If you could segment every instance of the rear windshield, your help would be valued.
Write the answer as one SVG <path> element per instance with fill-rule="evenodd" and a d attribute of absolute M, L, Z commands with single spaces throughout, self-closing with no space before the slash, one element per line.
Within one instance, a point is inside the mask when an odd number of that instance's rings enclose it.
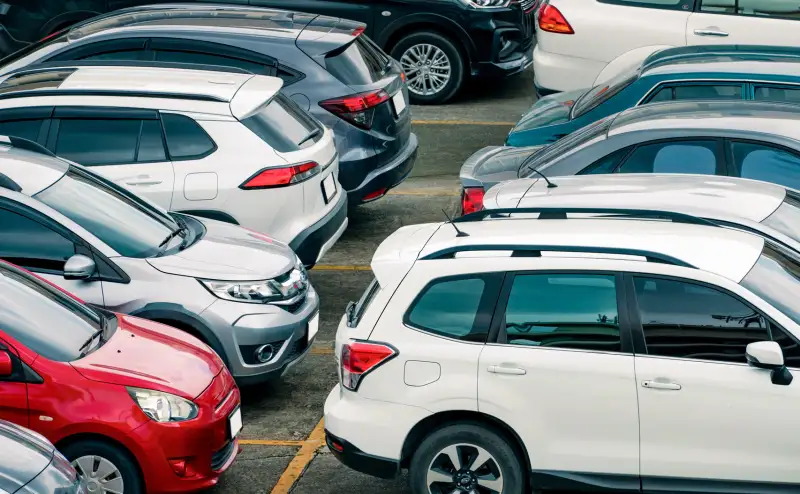
<path fill-rule="evenodd" d="M 762 223 L 780 232 L 794 240 L 800 242 L 800 194 L 788 190 L 784 201 L 772 215 L 765 219 Z"/>
<path fill-rule="evenodd" d="M 376 45 L 364 35 L 360 35 L 351 43 L 326 55 L 325 63 L 327 70 L 335 77 L 346 85 L 368 85 L 381 79 L 385 74 L 390 61 L 389 57 Z"/>
<path fill-rule="evenodd" d="M 603 84 L 594 87 L 578 99 L 572 110 L 572 118 L 577 118 L 587 113 L 600 105 L 622 91 L 633 83 L 639 77 L 639 67 L 636 67 L 620 74 Z"/>
<path fill-rule="evenodd" d="M 577 151 L 596 140 L 604 138 L 612 122 L 612 118 L 605 118 L 592 123 L 574 132 L 550 145 L 535 152 L 524 162 L 519 171 L 519 177 L 524 178 L 529 177 L 533 174 L 533 170 L 537 169 L 548 162 L 557 157 L 564 157 Z"/>
<path fill-rule="evenodd" d="M 278 94 L 263 108 L 251 116 L 241 121 L 244 125 L 278 152 L 292 152 L 312 146 L 321 139 L 323 133 L 322 129 L 315 120 L 286 96 Z"/>

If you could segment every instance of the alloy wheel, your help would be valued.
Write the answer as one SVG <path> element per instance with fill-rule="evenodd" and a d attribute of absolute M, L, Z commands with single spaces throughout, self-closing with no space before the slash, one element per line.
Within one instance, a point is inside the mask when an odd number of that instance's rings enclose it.
<path fill-rule="evenodd" d="M 409 91 L 415 94 L 425 96 L 435 94 L 443 90 L 450 80 L 452 72 L 451 62 L 446 53 L 436 45 L 427 44 L 417 44 L 410 47 L 402 54 L 400 61 L 407 78 Z"/>
<path fill-rule="evenodd" d="M 72 466 L 77 470 L 78 474 L 86 480 L 88 485 L 88 492 L 91 494 L 124 494 L 124 484 L 122 476 L 118 468 L 109 460 L 100 456 L 92 455 L 79 457 L 72 462 Z"/>
<path fill-rule="evenodd" d="M 502 494 L 504 481 L 498 464 L 494 457 L 484 448 L 471 444 L 462 443 L 448 446 L 435 455 L 427 471 L 426 482 L 429 494 Z"/>

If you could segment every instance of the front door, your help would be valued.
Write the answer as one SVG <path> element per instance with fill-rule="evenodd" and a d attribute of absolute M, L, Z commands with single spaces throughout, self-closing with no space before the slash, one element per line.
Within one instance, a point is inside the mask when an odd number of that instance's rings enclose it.
<path fill-rule="evenodd" d="M 700 0 L 698 10 L 690 15 L 687 25 L 687 41 L 688 45 L 740 44 L 796 46 L 800 27 L 800 2 L 793 0 Z"/>
<path fill-rule="evenodd" d="M 614 474 L 614 488 L 639 488 L 639 433 L 633 356 L 624 334 L 629 330 L 620 322 L 617 295 L 621 277 L 614 274 L 590 272 L 580 273 L 525 272 L 507 276 L 503 294 L 508 293 L 506 301 L 501 297 L 495 317 L 501 320 L 497 344 L 487 344 L 481 355 L 478 373 L 479 410 L 504 422 L 518 433 L 530 454 L 531 466 L 540 486 L 547 487 L 548 479 L 577 475 L 599 475 L 608 482 L 608 474 Z"/>
<path fill-rule="evenodd" d="M 27 386 L 24 382 L 20 382 L 19 373 L 21 363 L 15 350 L 0 337 L 0 355 L 8 356 L 12 361 L 13 374 L 9 376 L 4 376 L 0 375 L 0 419 L 9 421 L 13 423 L 28 427 L 28 407 Z M 0 317 L 0 333 L 3 329 L 3 321 Z"/>

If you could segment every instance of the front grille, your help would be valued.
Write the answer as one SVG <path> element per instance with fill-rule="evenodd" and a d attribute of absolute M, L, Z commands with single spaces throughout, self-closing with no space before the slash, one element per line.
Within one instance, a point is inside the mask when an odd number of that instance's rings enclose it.
<path fill-rule="evenodd" d="M 220 470 L 230 458 L 234 453 L 234 441 L 229 441 L 220 449 L 213 454 L 211 460 L 211 469 L 214 471 Z"/>

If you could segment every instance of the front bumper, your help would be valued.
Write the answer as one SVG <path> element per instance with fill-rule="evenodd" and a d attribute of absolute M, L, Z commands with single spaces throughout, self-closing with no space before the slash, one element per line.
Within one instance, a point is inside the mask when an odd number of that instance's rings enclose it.
<path fill-rule="evenodd" d="M 369 202 L 385 195 L 391 189 L 402 183 L 412 171 L 418 152 L 418 139 L 416 135 L 411 133 L 407 144 L 397 156 L 388 163 L 370 172 L 357 187 L 348 191 L 348 200 L 351 206 Z M 346 162 L 340 162 L 340 176 L 346 174 L 348 165 Z M 367 197 L 379 191 L 383 191 L 379 195 L 372 197 Z M 382 156 L 379 153 L 375 158 L 379 160 Z"/>
<path fill-rule="evenodd" d="M 348 194 L 339 189 L 336 205 L 326 216 L 300 233 L 289 244 L 307 268 L 313 267 L 321 258 L 335 243 L 345 231 L 348 224 L 347 211 Z"/>

